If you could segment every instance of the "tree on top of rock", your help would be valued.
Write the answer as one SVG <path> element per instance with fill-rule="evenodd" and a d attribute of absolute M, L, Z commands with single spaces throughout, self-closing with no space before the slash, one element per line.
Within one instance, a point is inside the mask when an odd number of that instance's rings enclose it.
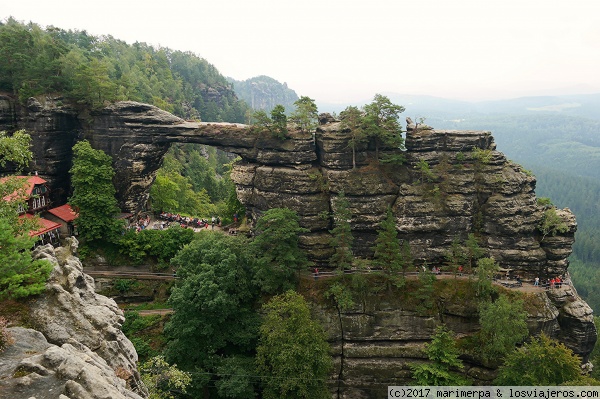
<path fill-rule="evenodd" d="M 348 129 L 350 132 L 350 138 L 348 146 L 352 149 L 352 159 L 353 169 L 356 169 L 356 151 L 359 145 L 367 141 L 367 137 L 363 128 L 363 114 L 356 106 L 349 106 L 344 110 L 340 114 L 341 125 L 343 129 Z"/>
<path fill-rule="evenodd" d="M 404 149 L 404 142 L 401 135 L 402 128 L 398 118 L 399 114 L 406 109 L 402 106 L 393 104 L 389 98 L 380 94 L 376 94 L 374 98 L 373 102 L 364 106 L 363 128 L 368 138 L 374 139 L 376 152 L 376 157 L 379 161 L 379 150 L 381 146 L 394 147 L 400 149 Z"/>
<path fill-rule="evenodd" d="M 306 96 L 302 96 L 301 98 L 294 102 L 296 109 L 290 116 L 289 120 L 293 123 L 303 132 L 313 132 L 318 125 L 318 110 L 314 100 Z"/>

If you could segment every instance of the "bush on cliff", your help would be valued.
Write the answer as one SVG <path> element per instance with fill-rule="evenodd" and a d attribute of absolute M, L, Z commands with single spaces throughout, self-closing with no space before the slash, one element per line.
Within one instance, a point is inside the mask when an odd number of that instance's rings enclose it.
<path fill-rule="evenodd" d="M 543 334 L 539 337 L 532 339 L 529 343 L 507 355 L 504 363 L 499 369 L 498 377 L 494 382 L 498 385 L 527 386 L 550 386 L 559 385 L 571 381 L 575 381 L 581 377 L 581 359 L 563 344 L 553 340 Z"/>
<path fill-rule="evenodd" d="M 432 339 L 431 343 L 427 344 L 425 350 L 430 363 L 412 365 L 413 375 L 417 385 L 450 386 L 467 385 L 469 381 L 456 372 L 464 367 L 459 357 L 459 351 L 453 337 L 452 332 L 447 329 L 443 324 L 436 328 L 436 332 Z"/>

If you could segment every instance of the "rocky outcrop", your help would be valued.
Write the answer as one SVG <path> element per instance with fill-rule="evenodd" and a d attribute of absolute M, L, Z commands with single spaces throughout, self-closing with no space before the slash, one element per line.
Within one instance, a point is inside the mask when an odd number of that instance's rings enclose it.
<path fill-rule="evenodd" d="M 55 249 L 50 245 L 36 248 L 34 256 L 39 259 L 46 259 L 54 265 L 45 293 L 31 304 L 30 323 L 35 330 L 17 330 L 13 335 L 16 340 L 15 346 L 0 355 L 0 364 L 3 368 L 2 376 L 12 376 L 16 379 L 1 382 L 17 392 L 27 392 L 48 386 L 53 387 L 52 395 L 36 394 L 41 398 L 59 398 L 61 394 L 68 398 L 138 398 L 148 396 L 137 369 L 137 354 L 132 344 L 120 329 L 124 319 L 123 313 L 112 299 L 94 293 L 94 279 L 83 273 L 81 263 L 74 253 L 77 247 L 77 240 L 69 238 L 70 246 Z"/>
<path fill-rule="evenodd" d="M 10 132 L 24 128 L 32 137 L 34 160 L 30 171 L 38 171 L 49 183 L 52 188 L 52 199 L 60 204 L 64 203 L 70 191 L 70 180 L 68 172 L 71 166 L 72 148 L 83 129 L 76 109 L 63 103 L 61 97 L 46 97 L 38 99 L 31 98 L 24 107 L 14 97 L 0 94 L 0 131 L 6 131 Z"/>
<path fill-rule="evenodd" d="M 324 326 L 331 344 L 335 367 L 333 372 L 336 382 L 330 386 L 333 391 L 341 393 L 336 397 L 372 399 L 384 397 L 387 386 L 413 385 L 411 365 L 428 362 L 424 346 L 431 341 L 437 326 L 443 323 L 463 341 L 462 358 L 465 368 L 461 371 L 476 385 L 492 385 L 498 370 L 478 363 L 469 353 L 467 337 L 474 335 L 479 329 L 477 299 L 468 295 L 468 282 L 451 278 L 437 282 L 432 308 L 418 310 L 419 304 L 402 294 L 403 289 L 382 289 L 361 298 L 359 293 L 352 292 L 357 299 L 353 306 L 339 313 L 331 300 L 321 297 L 313 301 L 313 314 Z M 530 334 L 534 336 L 543 333 L 563 343 L 581 357 L 586 362 L 596 340 L 596 332 L 591 308 L 579 297 L 573 287 L 564 286 L 560 289 L 540 290 L 527 294 L 523 297 L 527 303 L 528 314 L 527 323 Z M 316 292 L 323 292 L 327 282 L 317 280 L 310 283 L 306 282 L 303 288 L 313 299 Z"/>
<path fill-rule="evenodd" d="M 103 398 L 108 399 L 142 399 L 142 397 L 129 390 L 123 377 L 127 374 L 119 374 L 104 359 L 87 347 L 73 340 L 60 346 L 48 343 L 43 334 L 36 330 L 19 327 L 8 328 L 10 333 L 15 339 L 15 343 L 7 348 L 0 356 L 0 389 L 4 398 L 75 399 Z"/>
<path fill-rule="evenodd" d="M 288 207 L 300 215 L 301 225 L 311 231 L 301 236 L 301 243 L 312 259 L 325 265 L 332 251 L 328 244 L 332 223 L 330 215 L 339 194 L 343 191 L 350 204 L 355 256 L 369 257 L 381 222 L 387 208 L 391 208 L 397 223 L 398 238 L 409 243 L 416 261 L 441 264 L 453 241 L 464 242 L 469 233 L 476 233 L 487 256 L 493 256 L 501 265 L 525 276 L 552 276 L 566 272 L 576 229 L 575 219 L 569 210 L 559 212 L 569 231 L 553 236 L 542 236 L 538 228 L 545 210 L 536 203 L 535 178 L 497 151 L 491 132 L 480 131 L 437 131 L 428 126 L 410 123 L 405 139 L 406 151 L 395 148 L 377 148 L 379 155 L 401 155 L 407 160 L 401 165 L 382 164 L 376 159 L 374 143 L 363 143 L 351 150 L 349 133 L 331 116 L 324 115 L 315 134 L 293 132 L 284 140 L 255 132 L 248 126 L 236 124 L 187 122 L 153 106 L 132 102 L 121 102 L 91 113 L 79 114 L 59 104 L 59 99 L 31 100 L 27 107 L 22 107 L 6 96 L 0 100 L 0 129 L 12 130 L 22 127 L 32 131 L 37 162 L 43 177 L 54 176 L 56 184 L 70 166 L 69 150 L 74 140 L 83 138 L 112 156 L 116 171 L 115 184 L 121 206 L 128 211 L 140 210 L 147 200 L 149 189 L 162 158 L 171 143 L 200 143 L 214 146 L 242 157 L 232 172 L 239 198 L 253 219 L 272 207 Z"/>
<path fill-rule="evenodd" d="M 359 257 L 369 257 L 379 229 L 388 207 L 395 218 L 398 239 L 409 244 L 415 262 L 442 265 L 453 243 L 463 243 L 471 232 L 476 235 L 485 254 L 524 278 L 551 277 L 566 272 L 577 225 L 573 214 L 567 209 L 556 212 L 568 229 L 557 234 L 544 235 L 539 229 L 546 209 L 536 203 L 535 178 L 498 152 L 491 133 L 483 131 L 438 131 L 430 127 L 411 123 L 405 137 L 406 149 L 375 147 L 373 142 L 361 143 L 351 150 L 351 137 L 333 117 L 324 115 L 315 134 L 293 131 L 285 141 L 256 132 L 247 126 L 236 124 L 187 122 L 148 104 L 124 102 L 91 113 L 79 114 L 59 106 L 57 100 L 39 101 L 23 108 L 7 97 L 0 99 L 0 130 L 13 130 L 22 127 L 34 130 L 35 156 L 44 156 L 40 173 L 43 177 L 56 176 L 70 167 L 69 149 L 73 140 L 86 139 L 112 156 L 117 175 L 115 181 L 120 203 L 125 210 L 137 211 L 145 204 L 149 189 L 162 158 L 172 142 L 209 144 L 241 156 L 232 173 L 240 201 L 245 205 L 252 221 L 270 208 L 286 207 L 296 211 L 308 232 L 301 235 L 301 243 L 313 261 L 326 265 L 332 251 L 329 242 L 333 210 L 342 191 L 349 202 L 354 254 Z M 330 331 L 339 359 L 344 358 L 344 381 L 353 381 L 346 397 L 374 397 L 366 387 L 382 382 L 398 385 L 409 379 L 408 363 L 424 359 L 422 349 L 441 320 L 458 334 L 469 335 L 477 329 L 476 309 L 461 302 L 443 301 L 439 314 L 423 316 L 392 299 L 372 303 L 364 299 L 360 307 L 343 313 L 340 325 L 337 312 L 325 305 L 316 311 Z M 105 358 L 110 368 L 127 370 L 132 373 L 131 385 L 136 387 L 135 356 L 127 350 L 131 345 L 117 331 L 123 316 L 114 304 L 98 297 L 88 289 L 91 279 L 80 273 L 80 263 L 60 261 L 50 286 L 53 296 L 47 304 L 38 304 L 39 324 L 48 325 L 43 332 L 51 344 L 63 346 L 67 336 L 77 336 L 78 329 L 97 327 L 101 332 L 79 337 L 80 343 Z M 591 310 L 572 290 L 539 293 L 537 310 L 529 315 L 529 327 L 532 333 L 543 331 L 563 341 L 579 354 L 586 357 L 596 339 Z M 490 381 L 494 374 L 479 365 L 470 365 L 467 374 L 480 381 Z M 380 163 L 377 156 L 402 156 L 406 160 L 401 164 Z M 75 319 L 74 329 L 52 320 Z M 82 308 L 78 315 L 71 315 L 68 307 Z M 52 140 L 53 135 L 61 136 L 62 140 Z"/>

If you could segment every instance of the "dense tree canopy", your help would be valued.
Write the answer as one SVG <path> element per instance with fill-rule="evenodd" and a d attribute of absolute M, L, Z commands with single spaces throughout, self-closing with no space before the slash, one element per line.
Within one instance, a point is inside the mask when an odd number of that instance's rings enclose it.
<path fill-rule="evenodd" d="M 116 191 L 113 184 L 112 179 L 115 173 L 112 164 L 112 158 L 100 150 L 93 149 L 88 141 L 79 141 L 73 148 L 73 165 L 70 171 L 73 190 L 73 194 L 69 199 L 69 204 L 78 211 L 77 226 L 79 236 L 87 243 L 101 239 L 110 241 L 116 239 L 123 229 L 123 222 L 117 218 L 120 211 L 115 198 Z"/>
<path fill-rule="evenodd" d="M 499 373 L 495 383 L 499 385 L 526 386 L 553 386 L 575 381 L 581 377 L 581 359 L 563 344 L 554 341 L 542 334 L 539 338 L 534 338 L 522 347 L 507 355 L 504 363 L 499 369 Z"/>
<path fill-rule="evenodd" d="M 235 213 L 239 215 L 245 213 L 243 207 L 237 199 L 234 184 L 230 177 L 233 161 L 231 155 L 212 147 L 194 144 L 172 145 L 163 159 L 163 164 L 159 170 L 150 191 L 151 206 L 156 213 L 162 211 L 210 219 L 217 214 L 225 223 L 230 223 Z"/>
<path fill-rule="evenodd" d="M 201 374 L 193 373 L 193 383 L 191 389 L 197 394 L 203 387 L 227 383 L 229 373 L 221 378 L 216 377 L 220 370 L 233 368 L 240 369 L 249 364 L 245 359 L 252 357 L 256 342 L 260 320 L 253 307 L 259 292 L 253 282 L 252 273 L 254 261 L 247 249 L 248 243 L 242 237 L 224 235 L 217 232 L 203 232 L 173 258 L 172 265 L 177 269 L 178 283 L 173 289 L 169 301 L 175 311 L 165 329 L 166 334 L 170 339 L 166 352 L 168 360 L 186 371 L 200 370 Z M 252 392 L 251 383 L 248 376 L 244 381 L 237 381 L 237 388 L 244 392 Z M 251 368 L 234 374 L 249 376 L 254 375 Z"/>
<path fill-rule="evenodd" d="M 528 331 L 526 322 L 527 314 L 523 308 L 523 300 L 511 301 L 507 296 L 501 295 L 497 300 L 481 303 L 479 311 L 480 315 L 479 320 L 481 328 L 477 336 L 478 348 L 480 355 L 485 361 L 492 362 L 498 362 L 514 350 L 515 346 L 527 337 Z"/>
<path fill-rule="evenodd" d="M 284 292 L 295 287 L 298 273 L 307 267 L 308 262 L 304 253 L 298 246 L 299 234 L 308 231 L 299 226 L 299 217 L 295 212 L 286 208 L 274 208 L 265 212 L 258 220 L 255 227 L 256 236 L 252 242 L 251 247 L 256 255 L 257 259 L 255 275 L 256 282 L 264 292 L 272 294 Z"/>
<path fill-rule="evenodd" d="M 43 29 L 34 23 L 24 24 L 11 18 L 0 24 L 0 89 L 18 94 L 21 99 L 47 93 L 60 92 L 68 99 L 86 106 L 99 107 L 113 101 L 130 100 L 152 104 L 187 119 L 202 119 L 208 121 L 244 122 L 248 108 L 244 102 L 237 99 L 229 82 L 207 61 L 189 52 L 174 51 L 168 48 L 157 48 L 138 42 L 131 45 L 110 36 L 93 37 L 84 31 L 67 31 L 54 27 Z"/>
<path fill-rule="evenodd" d="M 10 135 L 3 131 L 0 132 L 0 167 L 4 167 L 8 161 L 9 162 L 15 165 L 17 169 L 21 169 L 27 167 L 33 156 L 30 150 L 31 136 L 23 130 L 19 130 Z"/>
<path fill-rule="evenodd" d="M 308 399 L 331 398 L 326 382 L 332 366 L 332 361 L 329 355 L 329 346 L 326 341 L 326 336 L 322 326 L 312 319 L 308 305 L 302 296 L 294 291 L 287 291 L 286 293 L 275 297 L 262 308 L 266 313 L 260 329 L 260 340 L 257 349 L 257 358 L 258 371 L 261 376 L 263 389 L 263 398 L 268 399 L 277 399 L 281 398 L 296 399 Z"/>

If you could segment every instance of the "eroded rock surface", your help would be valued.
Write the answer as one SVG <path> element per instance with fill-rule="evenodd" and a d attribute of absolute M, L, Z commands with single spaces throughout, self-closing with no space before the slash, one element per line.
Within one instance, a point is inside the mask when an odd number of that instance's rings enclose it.
<path fill-rule="evenodd" d="M 81 261 L 74 255 L 77 247 L 77 240 L 71 237 L 69 247 L 61 247 L 55 250 L 51 245 L 36 248 L 33 254 L 36 258 L 49 260 L 54 266 L 45 293 L 31 304 L 30 322 L 36 330 L 12 329 L 16 343 L 8 350 L 0 354 L 0 371 L 3 377 L 0 382 L 20 393 L 51 387 L 52 391 L 45 396 L 41 393 L 15 397 L 59 398 L 61 394 L 69 398 L 138 398 L 147 396 L 147 391 L 140 379 L 136 364 L 138 357 L 133 345 L 120 329 L 124 319 L 123 313 L 113 300 L 95 293 L 93 279 L 82 271 Z"/>
<path fill-rule="evenodd" d="M 331 115 L 322 115 L 316 134 L 293 132 L 284 140 L 255 132 L 248 126 L 237 124 L 188 122 L 150 105 L 132 102 L 121 102 L 83 116 L 54 98 L 33 100 L 23 107 L 7 95 L 0 99 L 0 130 L 25 128 L 32 133 L 37 168 L 58 189 L 58 196 L 67 186 L 71 147 L 75 141 L 84 138 L 113 157 L 116 172 L 115 183 L 121 207 L 129 211 L 141 210 L 148 197 L 149 189 L 164 154 L 173 142 L 208 144 L 238 155 L 243 159 L 235 165 L 232 175 L 237 187 L 238 196 L 254 220 L 263 212 L 274 207 L 287 207 L 299 213 L 302 226 L 311 231 L 301 236 L 301 243 L 313 260 L 325 267 L 332 251 L 328 244 L 332 219 L 323 215 L 331 214 L 339 194 L 343 191 L 350 204 L 355 256 L 369 257 L 381 222 L 389 206 L 396 219 L 399 240 L 410 243 L 414 259 L 431 264 L 441 264 L 453 241 L 464 242 L 469 233 L 476 233 L 487 256 L 493 256 L 503 267 L 511 269 L 525 277 L 561 275 L 566 271 L 576 228 L 575 218 L 568 209 L 559 212 L 569 231 L 553 236 L 543 236 L 538 229 L 545 210 L 536 202 L 534 177 L 498 152 L 491 133 L 483 131 L 438 131 L 430 127 L 409 122 L 405 139 L 406 149 L 378 148 L 379 155 L 401 155 L 407 160 L 401 165 L 386 165 L 376 160 L 374 143 L 360 143 L 352 152 L 349 133 Z"/>
<path fill-rule="evenodd" d="M 3 398 L 20 399 L 87 399 L 92 398 L 115 399 L 143 399 L 136 394 L 126 387 L 126 381 L 118 376 L 116 371 L 101 357 L 87 347 L 73 340 L 60 346 L 49 344 L 43 334 L 35 330 L 18 327 L 8 328 L 11 334 L 15 339 L 15 343 L 7 348 L 0 356 L 0 390 Z"/>
<path fill-rule="evenodd" d="M 460 338 L 472 336 L 479 330 L 477 303 L 475 298 L 465 299 L 464 293 L 456 296 L 448 295 L 453 290 L 445 291 L 439 297 L 435 312 L 415 310 L 415 304 L 406 304 L 397 292 L 382 290 L 377 294 L 372 294 L 355 301 L 354 305 L 338 313 L 331 300 L 324 298 L 313 302 L 313 314 L 324 326 L 331 344 L 335 367 L 332 374 L 337 382 L 331 385 L 332 391 L 337 391 L 338 383 L 342 398 L 356 398 L 373 399 L 385 397 L 387 385 L 414 385 L 412 365 L 428 362 L 424 346 L 430 342 L 436 331 L 436 327 L 443 323 Z M 543 333 L 563 343 L 586 362 L 597 338 L 591 309 L 578 295 L 573 287 L 564 286 L 560 289 L 542 290 L 527 294 L 528 314 L 527 323 L 530 335 L 535 336 Z M 464 367 L 463 373 L 477 385 L 492 385 L 498 370 L 482 365 L 469 356 L 462 356 Z M 315 287 L 308 284 L 305 288 L 312 293 Z M 445 282 L 451 287 L 451 281 Z"/>

